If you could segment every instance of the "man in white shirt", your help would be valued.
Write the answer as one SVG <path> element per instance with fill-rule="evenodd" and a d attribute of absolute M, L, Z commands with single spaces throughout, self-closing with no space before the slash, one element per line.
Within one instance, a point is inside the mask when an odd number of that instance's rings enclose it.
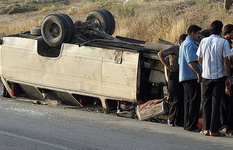
<path fill-rule="evenodd" d="M 225 85 L 227 86 L 231 86 L 230 75 L 230 62 L 229 64 L 230 49 L 229 42 L 221 37 L 222 29 L 223 25 L 221 21 L 217 20 L 212 22 L 211 26 L 212 36 L 202 39 L 197 52 L 199 62 L 202 66 L 202 95 L 203 117 L 203 124 L 204 130 L 200 133 L 204 135 L 219 136 L 225 136 L 225 134 L 219 132 L 220 124 L 220 106 L 223 94 L 224 94 Z"/>

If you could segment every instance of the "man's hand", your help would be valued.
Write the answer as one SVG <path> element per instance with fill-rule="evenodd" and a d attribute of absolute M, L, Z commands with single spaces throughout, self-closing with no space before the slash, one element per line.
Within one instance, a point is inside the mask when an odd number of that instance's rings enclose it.
<path fill-rule="evenodd" d="M 230 97 L 231 95 L 230 88 L 229 87 L 225 87 L 225 94 L 229 95 Z"/>
<path fill-rule="evenodd" d="M 169 65 L 165 67 L 172 72 L 176 72 L 177 70 L 176 66 L 175 68 L 174 65 L 169 66 L 171 65 Z"/>
<path fill-rule="evenodd" d="M 225 81 L 225 94 L 229 95 L 230 97 L 231 95 L 231 78 L 229 77 L 227 77 Z"/>
<path fill-rule="evenodd" d="M 198 80 L 197 78 L 197 81 L 199 83 L 203 82 L 202 81 L 202 78 L 201 73 L 197 65 L 198 62 L 195 61 L 189 62 L 188 66 L 189 65 L 192 69 L 192 70 L 196 72 Z"/>
<path fill-rule="evenodd" d="M 197 82 L 200 83 L 202 82 L 202 78 L 201 73 L 197 73 L 197 78 L 198 76 Z"/>
<path fill-rule="evenodd" d="M 228 89 L 230 93 L 231 85 L 231 78 L 229 77 L 227 77 L 225 81 L 225 93 L 227 88 L 227 91 Z M 226 94 L 227 94 L 227 93 L 226 92 Z"/>

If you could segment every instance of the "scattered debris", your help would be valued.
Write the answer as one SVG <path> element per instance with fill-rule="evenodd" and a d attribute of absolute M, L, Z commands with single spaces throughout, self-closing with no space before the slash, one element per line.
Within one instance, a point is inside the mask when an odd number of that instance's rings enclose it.
<path fill-rule="evenodd" d="M 166 101 L 168 99 L 166 96 L 165 98 L 153 100 L 149 100 L 149 101 L 143 104 L 137 105 L 136 110 L 136 112 L 138 119 L 143 121 L 146 120 L 150 119 L 154 119 L 159 116 L 161 115 L 165 115 L 168 111 L 168 107 Z"/>

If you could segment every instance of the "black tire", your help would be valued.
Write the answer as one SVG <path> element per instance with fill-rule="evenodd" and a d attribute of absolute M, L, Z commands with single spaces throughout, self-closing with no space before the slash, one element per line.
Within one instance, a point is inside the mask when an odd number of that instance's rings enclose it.
<path fill-rule="evenodd" d="M 88 13 L 85 19 L 85 22 L 91 22 L 98 23 L 103 29 L 107 34 L 112 35 L 114 33 L 115 29 L 115 20 L 112 14 L 108 11 L 103 9 L 98 9 L 100 10 L 93 10 Z"/>
<path fill-rule="evenodd" d="M 109 28 L 108 31 L 109 29 L 108 34 L 111 35 L 115 32 L 115 21 L 114 17 L 111 12 L 107 11 L 109 10 L 101 9 L 101 10 L 104 14 L 104 16 L 105 14 L 108 20 L 108 24 Z"/>
<path fill-rule="evenodd" d="M 71 18 L 66 14 L 61 13 L 57 15 L 60 15 L 64 18 L 67 23 L 67 27 L 69 30 L 68 31 L 69 33 L 68 34 L 67 41 L 71 42 L 72 41 L 74 37 L 75 29 L 74 24 Z"/>
<path fill-rule="evenodd" d="M 3 89 L 2 96 L 8 98 L 12 97 L 10 95 L 6 89 L 4 85 L 3 84 Z"/>
<path fill-rule="evenodd" d="M 30 30 L 30 34 L 36 36 L 41 36 L 41 26 L 34 26 L 36 27 L 32 27 Z"/>
<path fill-rule="evenodd" d="M 60 14 L 51 14 L 47 16 L 46 16 L 43 21 L 41 30 L 42 36 L 44 40 L 48 45 L 53 46 L 60 46 L 63 42 L 67 43 L 71 42 L 72 38 L 73 38 L 72 34 L 74 34 L 74 26 L 72 21 L 67 21 L 70 20 L 66 17 L 70 17 Z"/>
<path fill-rule="evenodd" d="M 211 29 L 207 28 L 208 29 L 203 29 L 200 34 L 204 36 L 205 37 L 209 37 L 211 34 Z"/>

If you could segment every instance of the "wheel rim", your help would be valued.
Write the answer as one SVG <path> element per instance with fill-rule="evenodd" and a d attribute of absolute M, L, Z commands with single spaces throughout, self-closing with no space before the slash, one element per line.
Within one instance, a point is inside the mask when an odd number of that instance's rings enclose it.
<path fill-rule="evenodd" d="M 90 21 L 94 23 L 101 24 L 100 20 L 96 19 L 97 18 L 92 18 Z"/>
<path fill-rule="evenodd" d="M 53 25 L 52 23 L 49 29 L 49 35 L 54 38 L 58 37 L 59 36 L 61 32 L 60 28 L 57 24 L 53 23 Z"/>
<path fill-rule="evenodd" d="M 100 30 L 103 30 L 104 26 L 101 22 L 101 21 L 96 18 L 94 18 L 90 19 L 91 24 L 92 23 L 98 24 L 101 25 L 97 28 Z M 103 27 L 103 28 L 102 29 L 102 27 Z"/>

